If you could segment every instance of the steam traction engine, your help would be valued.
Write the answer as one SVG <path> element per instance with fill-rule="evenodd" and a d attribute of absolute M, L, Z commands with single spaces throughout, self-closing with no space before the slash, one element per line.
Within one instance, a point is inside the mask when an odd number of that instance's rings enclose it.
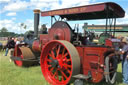
<path fill-rule="evenodd" d="M 81 85 L 83 84 L 83 80 L 87 80 L 93 82 L 93 83 L 97 83 L 104 79 L 109 83 L 113 84 L 115 81 L 117 66 L 117 60 L 115 52 L 115 45 L 116 39 L 114 40 L 110 38 L 108 39 L 104 39 L 106 40 L 104 44 L 93 44 L 91 41 L 89 45 L 87 40 L 86 33 L 83 35 L 79 33 L 78 32 L 78 26 L 77 28 L 77 32 L 73 29 L 71 29 L 70 25 L 65 21 L 63 20 L 65 19 L 69 21 L 71 20 L 75 21 L 76 20 L 81 20 L 102 19 L 106 19 L 106 29 L 107 30 L 108 20 L 112 18 L 115 20 L 118 18 L 124 17 L 124 10 L 117 4 L 110 2 L 106 2 L 108 3 L 103 3 L 90 5 L 71 8 L 57 10 L 41 12 L 39 11 L 41 10 L 34 10 L 34 36 L 28 36 L 25 40 L 25 44 L 20 44 L 15 47 L 14 55 L 12 58 L 17 66 L 28 66 L 33 65 L 39 63 L 39 59 L 40 60 L 40 64 L 43 75 L 48 82 L 53 85 L 65 85 L 70 83 L 71 82 L 75 81 L 74 84 L 77 85 Z M 46 34 L 38 34 L 38 30 L 39 20 L 40 12 L 42 16 L 51 16 L 51 27 Z M 54 15 L 57 15 L 61 18 L 57 20 Z M 53 24 L 52 25 L 53 19 L 56 19 L 55 23 Z M 106 34 L 108 33 L 106 30 L 105 35 Z M 115 27 L 115 22 L 114 25 Z"/>

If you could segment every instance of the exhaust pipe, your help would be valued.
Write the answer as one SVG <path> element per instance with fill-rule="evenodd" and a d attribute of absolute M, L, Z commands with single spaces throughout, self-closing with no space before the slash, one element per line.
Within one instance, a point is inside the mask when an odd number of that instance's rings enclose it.
<path fill-rule="evenodd" d="M 37 37 L 38 37 L 38 30 L 40 17 L 40 10 L 36 9 L 34 11 L 34 36 Z"/>

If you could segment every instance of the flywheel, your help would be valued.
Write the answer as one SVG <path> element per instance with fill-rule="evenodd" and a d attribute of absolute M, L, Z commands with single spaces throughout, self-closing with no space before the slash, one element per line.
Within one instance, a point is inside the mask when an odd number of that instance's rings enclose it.
<path fill-rule="evenodd" d="M 63 40 L 54 40 L 45 45 L 42 51 L 40 61 L 41 65 L 41 69 L 44 76 L 47 81 L 52 85 L 65 85 L 71 82 L 73 78 L 72 77 L 72 76 L 80 73 L 80 60 L 79 55 L 76 49 L 70 42 Z"/>
<path fill-rule="evenodd" d="M 49 35 L 52 41 L 53 40 L 65 40 L 71 42 L 72 40 L 73 33 L 71 28 L 69 24 L 63 21 L 58 21 L 54 23 L 49 31 Z"/>

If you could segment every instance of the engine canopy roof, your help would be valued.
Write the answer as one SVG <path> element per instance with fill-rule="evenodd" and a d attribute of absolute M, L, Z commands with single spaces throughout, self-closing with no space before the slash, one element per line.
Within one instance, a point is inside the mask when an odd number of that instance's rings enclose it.
<path fill-rule="evenodd" d="M 41 16 L 55 16 L 57 15 L 61 17 L 62 19 L 65 18 L 68 20 L 83 20 L 98 19 L 105 19 L 107 15 L 109 19 L 110 18 L 115 18 L 113 17 L 118 18 L 124 17 L 125 13 L 125 12 L 118 4 L 111 2 L 104 2 L 106 3 L 101 3 L 88 5 L 76 7 L 62 9 L 47 11 L 41 12 Z"/>

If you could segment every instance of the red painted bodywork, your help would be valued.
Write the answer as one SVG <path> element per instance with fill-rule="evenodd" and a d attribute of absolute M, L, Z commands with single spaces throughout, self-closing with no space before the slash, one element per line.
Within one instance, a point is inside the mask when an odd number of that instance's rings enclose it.
<path fill-rule="evenodd" d="M 23 56 L 20 49 L 19 50 L 19 45 L 16 45 L 14 51 L 14 56 L 21 57 L 23 60 Z M 21 61 L 15 60 L 14 62 L 17 66 L 21 67 L 23 64 L 23 62 Z"/>
<path fill-rule="evenodd" d="M 81 64 L 81 73 L 85 75 L 88 75 L 88 71 L 91 71 L 92 75 L 92 82 L 96 83 L 100 82 L 103 78 L 104 74 L 103 76 L 104 72 L 104 68 L 100 66 L 103 65 L 104 65 L 104 54 L 107 50 L 107 48 L 105 47 L 98 47 L 86 46 L 84 47 L 76 47 L 80 56 Z"/>
<path fill-rule="evenodd" d="M 112 39 L 109 38 L 105 40 L 105 46 L 117 48 L 115 47 L 119 47 L 119 46 L 121 42 L 119 39 L 116 39 L 112 38 L 114 39 L 110 38 Z"/>
<path fill-rule="evenodd" d="M 108 39 L 106 39 L 105 42 L 105 46 L 107 46 L 112 47 L 113 45 L 112 46 L 112 41 Z"/>
<path fill-rule="evenodd" d="M 40 52 L 41 50 L 41 45 L 39 41 L 40 40 L 36 40 L 33 42 L 32 49 L 32 50 L 36 52 Z"/>
<path fill-rule="evenodd" d="M 49 35 L 49 40 L 64 40 L 71 41 L 71 28 L 66 22 L 58 21 L 60 22 L 56 22 L 56 23 L 52 25 L 51 30 L 50 28 L 48 33 Z"/>
<path fill-rule="evenodd" d="M 48 42 L 49 42 L 50 39 L 48 34 L 40 34 L 39 43 L 40 41 L 41 47 L 42 49 L 44 45 Z"/>

